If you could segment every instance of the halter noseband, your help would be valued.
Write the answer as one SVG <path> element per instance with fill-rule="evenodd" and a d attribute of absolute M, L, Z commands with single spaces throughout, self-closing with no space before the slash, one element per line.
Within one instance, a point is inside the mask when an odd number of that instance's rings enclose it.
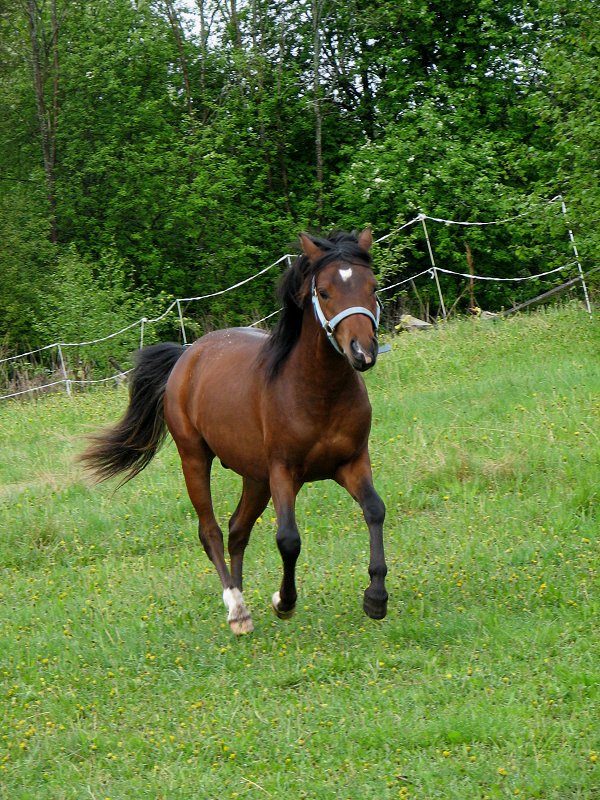
<path fill-rule="evenodd" d="M 316 318 L 325 332 L 331 344 L 338 353 L 345 355 L 335 337 L 335 329 L 341 321 L 350 316 L 359 314 L 364 315 L 370 318 L 373 324 L 375 332 L 378 332 L 382 303 L 376 296 L 377 304 L 376 316 L 368 308 L 361 306 L 354 306 L 344 309 L 329 320 L 325 316 L 321 307 L 317 292 L 316 279 L 313 275 L 311 288 L 312 302 Z"/>

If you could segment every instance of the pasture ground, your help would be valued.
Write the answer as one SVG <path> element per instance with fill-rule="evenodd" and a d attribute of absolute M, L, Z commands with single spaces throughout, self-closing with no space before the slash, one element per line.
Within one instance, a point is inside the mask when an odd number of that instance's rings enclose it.
<path fill-rule="evenodd" d="M 271 506 L 255 529 L 247 555 L 245 595 L 257 628 L 253 635 L 235 640 L 228 629 L 218 581 L 196 539 L 196 524 L 171 442 L 144 473 L 113 496 L 112 486 L 90 487 L 73 461 L 83 434 L 118 418 L 126 402 L 125 392 L 109 390 L 0 405 L 0 679 L 0 796 L 11 800 L 164 798 L 170 800 L 288 797 L 314 800 L 524 798 L 600 798 L 600 678 L 598 508 L 600 453 L 600 329 L 579 307 L 568 307 L 496 323 L 456 322 L 424 335 L 402 335 L 367 378 L 374 407 L 372 454 L 377 487 L 386 501 L 390 604 L 388 619 L 376 623 L 361 614 L 362 592 L 367 583 L 367 529 L 351 500 L 330 483 L 306 486 L 298 502 L 304 547 L 299 563 L 299 606 L 291 622 L 275 620 L 269 601 L 281 578 Z M 214 492 L 218 517 L 224 522 L 237 503 L 238 478 L 217 467 Z"/>

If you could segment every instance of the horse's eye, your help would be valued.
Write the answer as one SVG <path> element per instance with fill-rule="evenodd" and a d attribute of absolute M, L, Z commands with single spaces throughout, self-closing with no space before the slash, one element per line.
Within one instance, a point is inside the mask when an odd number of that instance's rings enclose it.
<path fill-rule="evenodd" d="M 321 298 L 325 300 L 330 299 L 330 295 L 324 290 L 319 288 L 318 293 Z"/>

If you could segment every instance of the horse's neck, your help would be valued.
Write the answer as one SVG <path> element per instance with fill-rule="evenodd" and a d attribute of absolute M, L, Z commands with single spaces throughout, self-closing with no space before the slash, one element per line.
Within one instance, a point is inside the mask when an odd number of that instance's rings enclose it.
<path fill-rule="evenodd" d="M 333 402 L 342 392 L 347 393 L 356 390 L 360 385 L 360 378 L 345 358 L 334 349 L 316 319 L 312 307 L 304 312 L 302 331 L 290 359 L 290 367 L 286 378 L 301 385 L 303 393 L 312 392 L 324 399 L 329 398 Z"/>

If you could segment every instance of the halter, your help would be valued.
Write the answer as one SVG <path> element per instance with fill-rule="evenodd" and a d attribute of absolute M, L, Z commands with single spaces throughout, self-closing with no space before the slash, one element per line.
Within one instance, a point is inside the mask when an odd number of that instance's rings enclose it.
<path fill-rule="evenodd" d="M 321 326 L 324 330 L 331 344 L 338 353 L 345 355 L 335 337 L 335 329 L 341 321 L 350 316 L 360 314 L 369 317 L 373 323 L 375 332 L 378 331 L 382 305 L 380 299 L 376 296 L 377 304 L 376 316 L 368 308 L 361 306 L 354 306 L 344 309 L 329 320 L 325 316 L 322 310 L 317 292 L 316 283 L 316 278 L 313 276 L 311 288 L 312 300 L 315 315 Z"/>

